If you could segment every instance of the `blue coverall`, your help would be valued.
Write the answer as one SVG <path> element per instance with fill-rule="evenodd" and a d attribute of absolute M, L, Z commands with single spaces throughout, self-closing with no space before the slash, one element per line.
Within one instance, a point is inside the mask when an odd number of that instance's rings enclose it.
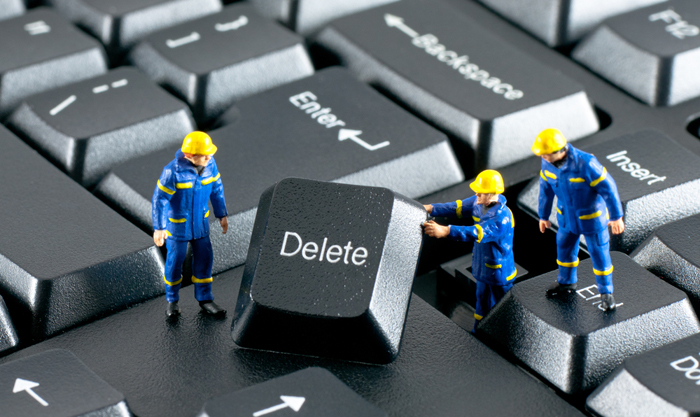
<path fill-rule="evenodd" d="M 465 215 L 470 215 L 475 222 L 475 226 L 459 226 L 451 225 L 448 238 L 461 241 L 475 241 L 472 256 L 472 273 L 476 280 L 476 306 L 475 317 L 478 323 L 505 294 L 513 285 L 512 280 L 517 276 L 513 255 L 514 220 L 511 212 L 506 205 L 506 198 L 499 194 L 498 201 L 492 206 L 487 208 L 482 205 L 476 204 L 476 195 L 461 201 L 441 204 L 433 204 L 431 215 L 438 217 L 456 217 L 461 218 Z"/>
<path fill-rule="evenodd" d="M 192 268 L 193 272 L 192 281 L 195 287 L 195 296 L 198 301 L 213 301 L 211 272 L 213 263 L 213 253 L 209 235 L 209 200 L 211 200 L 215 218 L 227 217 L 223 186 L 217 166 L 213 156 L 200 175 L 193 164 L 185 158 L 183 153 L 178 150 L 174 159 L 163 170 L 155 189 L 152 201 L 153 230 L 166 230 L 168 237 L 166 241 L 167 253 L 164 276 L 166 296 L 168 302 L 178 301 L 182 278 L 182 265 L 186 255 L 188 242 L 192 244 L 193 256 Z"/>
<path fill-rule="evenodd" d="M 541 220 L 549 219 L 555 194 L 557 198 L 557 262 L 559 269 L 557 281 L 561 284 L 572 284 L 577 282 L 576 269 L 579 263 L 578 255 L 580 235 L 584 235 L 592 262 L 599 294 L 613 293 L 612 275 L 613 269 L 609 252 L 609 233 L 607 227 L 608 221 L 622 218 L 623 210 L 615 182 L 594 156 L 567 144 L 567 154 L 563 163 L 558 168 L 543 159 L 541 165 L 538 215 Z"/>

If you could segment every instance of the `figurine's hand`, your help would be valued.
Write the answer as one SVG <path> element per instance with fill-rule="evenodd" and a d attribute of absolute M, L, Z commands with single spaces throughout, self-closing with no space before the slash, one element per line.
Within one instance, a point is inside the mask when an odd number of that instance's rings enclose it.
<path fill-rule="evenodd" d="M 438 224 L 431 220 L 423 223 L 424 230 L 425 234 L 426 234 L 432 237 L 439 238 L 444 238 L 450 234 L 450 226 L 443 226 Z"/>
<path fill-rule="evenodd" d="M 431 214 L 433 209 L 433 206 L 430 204 L 426 205 L 424 205 L 424 207 L 428 214 Z"/>
<path fill-rule="evenodd" d="M 614 235 L 618 235 L 622 233 L 623 232 L 625 228 L 624 223 L 622 218 L 619 219 L 614 221 L 610 221 L 608 224 L 611 228 L 611 230 Z"/>
<path fill-rule="evenodd" d="M 539 220 L 539 228 L 541 233 L 545 233 L 546 229 L 552 228 L 551 227 L 551 222 L 547 220 Z"/>
<path fill-rule="evenodd" d="M 166 230 L 155 230 L 154 233 L 153 238 L 155 243 L 158 247 L 162 247 L 165 243 L 165 241 L 167 238 L 167 234 Z"/>
<path fill-rule="evenodd" d="M 222 227 L 223 234 L 226 234 L 228 229 L 228 222 L 227 217 L 224 217 L 219 219 L 221 227 Z"/>

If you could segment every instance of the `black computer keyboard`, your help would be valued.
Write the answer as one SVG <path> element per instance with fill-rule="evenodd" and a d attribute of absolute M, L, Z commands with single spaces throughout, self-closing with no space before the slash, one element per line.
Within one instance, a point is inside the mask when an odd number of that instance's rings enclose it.
<path fill-rule="evenodd" d="M 0 0 L 0 195 L 0 416 L 312 416 L 471 416 L 666 415 L 700 413 L 698 387 L 700 282 L 700 8 L 695 0 L 576 1 L 464 0 L 116 0 Z M 340 355 L 318 353 L 321 357 L 239 347 L 234 342 L 232 324 L 258 201 L 265 190 L 286 176 L 385 187 L 426 204 L 460 200 L 473 195 L 469 180 L 486 167 L 500 170 L 515 223 L 514 252 L 518 272 L 513 290 L 481 322 L 474 336 L 474 285 L 469 244 L 424 237 L 398 356 L 388 364 L 347 361 L 333 357 L 373 358 L 373 354 L 347 354 L 348 349 L 371 349 L 357 339 Z M 538 131 L 558 127 L 576 147 L 595 154 L 618 184 L 628 229 L 613 241 L 617 311 L 603 313 L 583 241 L 578 289 L 567 302 L 545 298 L 545 289 L 556 277 L 555 232 L 538 232 L 536 192 L 541 160 L 529 152 Z M 213 292 L 217 303 L 229 312 L 225 319 L 203 314 L 193 295 L 191 261 L 185 261 L 178 319 L 167 318 L 163 284 L 164 251 L 153 245 L 150 201 L 158 177 L 189 131 L 207 131 L 219 149 L 215 157 L 225 188 L 229 225 L 226 236 L 210 216 L 215 259 Z M 255 333 L 276 347 L 286 344 L 258 327 Z M 296 339 L 289 350 L 319 353 Z"/>

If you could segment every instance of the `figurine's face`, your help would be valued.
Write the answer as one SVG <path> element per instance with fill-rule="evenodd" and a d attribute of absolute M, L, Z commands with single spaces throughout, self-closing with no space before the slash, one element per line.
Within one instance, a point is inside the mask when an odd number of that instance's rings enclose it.
<path fill-rule="evenodd" d="M 558 161 L 562 159 L 566 156 L 567 152 L 565 151 L 563 152 L 559 152 L 547 154 L 544 154 L 540 155 L 542 159 L 550 163 L 553 163 Z"/>
<path fill-rule="evenodd" d="M 208 164 L 211 159 L 211 155 L 193 155 L 187 154 L 186 153 L 185 158 L 197 166 L 204 166 L 208 165 Z"/>
<path fill-rule="evenodd" d="M 487 205 L 491 203 L 493 201 L 497 201 L 498 199 L 498 194 L 476 193 L 477 200 L 477 204 L 482 205 Z"/>

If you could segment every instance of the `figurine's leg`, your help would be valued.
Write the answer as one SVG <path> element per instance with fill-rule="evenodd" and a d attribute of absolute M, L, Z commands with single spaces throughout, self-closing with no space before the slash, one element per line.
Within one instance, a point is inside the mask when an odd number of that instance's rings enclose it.
<path fill-rule="evenodd" d="M 559 229 L 557 233 L 557 263 L 559 267 L 559 271 L 557 279 L 558 284 L 569 285 L 577 283 L 577 267 L 579 263 L 578 255 L 580 236 L 563 230 Z"/>
<path fill-rule="evenodd" d="M 593 265 L 593 270 L 596 277 L 596 282 L 598 290 L 600 294 L 613 294 L 613 289 L 612 276 L 613 268 L 609 251 L 609 233 L 607 228 L 602 231 L 593 235 L 586 235 L 586 242 Z"/>
<path fill-rule="evenodd" d="M 214 298 L 212 292 L 212 279 L 213 252 L 209 236 L 204 237 L 192 241 L 193 256 L 192 267 L 193 272 L 192 281 L 195 287 L 195 297 L 199 302 L 208 301 L 212 301 Z"/>
<path fill-rule="evenodd" d="M 480 321 L 487 313 L 490 310 L 491 296 L 489 285 L 478 280 L 476 282 L 476 302 L 474 318 L 475 318 L 474 329 L 473 327 L 472 333 L 474 333 Z"/>
<path fill-rule="evenodd" d="M 179 299 L 179 290 L 181 286 L 182 278 L 182 265 L 186 255 L 188 242 L 186 241 L 177 241 L 171 237 L 166 240 L 167 255 L 166 260 L 164 275 L 166 298 L 169 303 L 177 302 Z"/>

